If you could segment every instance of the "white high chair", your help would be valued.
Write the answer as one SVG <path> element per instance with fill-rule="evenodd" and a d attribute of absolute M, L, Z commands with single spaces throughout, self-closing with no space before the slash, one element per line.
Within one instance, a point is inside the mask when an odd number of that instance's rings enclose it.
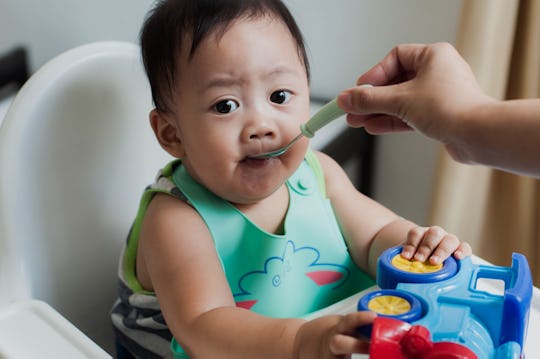
<path fill-rule="evenodd" d="M 150 91 L 142 66 L 137 45 L 119 42 L 101 42 L 78 47 L 53 59 L 33 75 L 13 101 L 0 130 L 0 308 L 29 299 L 38 299 L 49 304 L 108 352 L 113 353 L 113 335 L 108 313 L 116 295 L 117 264 L 121 246 L 127 235 L 137 207 L 140 195 L 160 167 L 170 160 L 154 138 L 147 119 L 152 106 Z"/>

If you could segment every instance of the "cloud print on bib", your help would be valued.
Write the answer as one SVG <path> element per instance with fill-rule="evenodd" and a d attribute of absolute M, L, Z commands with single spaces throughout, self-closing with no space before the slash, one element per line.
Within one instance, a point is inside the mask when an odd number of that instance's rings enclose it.
<path fill-rule="evenodd" d="M 350 274 L 349 269 L 341 265 L 320 262 L 320 253 L 315 247 L 301 247 L 297 248 L 293 241 L 288 241 L 282 255 L 268 258 L 264 264 L 264 268 L 246 273 L 239 280 L 238 286 L 241 290 L 234 295 L 237 306 L 248 309 L 253 309 L 257 306 L 265 308 L 275 307 L 278 312 L 280 306 L 286 306 L 294 313 L 294 306 L 303 307 L 302 300 L 320 294 L 322 290 L 332 290 L 341 286 L 347 279 Z"/>

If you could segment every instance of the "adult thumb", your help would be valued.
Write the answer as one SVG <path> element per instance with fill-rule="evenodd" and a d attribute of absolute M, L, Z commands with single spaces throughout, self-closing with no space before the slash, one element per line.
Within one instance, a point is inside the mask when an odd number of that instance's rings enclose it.
<path fill-rule="evenodd" d="M 395 85 L 374 87 L 370 85 L 362 85 L 347 89 L 338 95 L 337 100 L 339 106 L 346 112 L 352 114 L 364 115 L 377 114 L 384 114 L 393 116 L 397 116 L 399 113 L 399 103 L 396 90 Z"/>

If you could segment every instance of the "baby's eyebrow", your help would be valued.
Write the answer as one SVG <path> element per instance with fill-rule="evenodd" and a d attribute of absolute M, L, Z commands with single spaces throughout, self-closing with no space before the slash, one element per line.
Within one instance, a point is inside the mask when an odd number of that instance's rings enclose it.
<path fill-rule="evenodd" d="M 243 79 L 242 77 L 238 77 L 226 75 L 218 75 L 210 80 L 202 86 L 202 91 L 205 92 L 213 88 L 218 88 L 233 87 L 242 86 L 247 80 Z M 266 72 L 261 75 L 260 80 L 266 80 L 270 78 L 284 75 L 289 76 L 293 76 L 297 75 L 297 71 L 289 67 L 281 65 L 279 65 L 270 69 Z"/>
<path fill-rule="evenodd" d="M 234 77 L 216 77 L 210 80 L 202 87 L 203 91 L 206 91 L 212 88 L 227 87 L 237 86 L 241 85 L 244 81 L 242 79 Z"/>
<path fill-rule="evenodd" d="M 294 69 L 287 66 L 282 65 L 278 65 L 267 72 L 267 73 L 263 76 L 268 78 L 270 77 L 282 75 L 296 75 L 298 72 Z"/>

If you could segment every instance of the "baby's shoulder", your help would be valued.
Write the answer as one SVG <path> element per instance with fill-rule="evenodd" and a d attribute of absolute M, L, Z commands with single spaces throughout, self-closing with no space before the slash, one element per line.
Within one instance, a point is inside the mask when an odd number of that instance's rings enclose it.
<path fill-rule="evenodd" d="M 204 221 L 195 209 L 187 203 L 169 195 L 157 192 L 149 205 L 142 222 L 141 231 L 141 237 L 148 236 L 155 242 L 170 241 L 177 242 L 182 241 L 192 242 L 195 237 L 199 240 L 206 237 L 211 241 L 211 236 Z"/>
<path fill-rule="evenodd" d="M 164 218 L 171 217 L 174 219 L 190 218 L 194 216 L 199 217 L 197 212 L 185 197 L 172 195 L 167 193 L 158 192 L 154 194 L 146 212 L 146 215 L 154 218 Z"/>
<path fill-rule="evenodd" d="M 184 231 L 193 231 L 199 228 L 206 228 L 204 222 L 198 213 L 189 203 L 165 193 L 156 193 L 152 199 L 144 216 L 144 224 L 150 224 L 154 231 L 163 228 L 170 230 L 174 227 L 174 233 L 179 234 Z"/>

